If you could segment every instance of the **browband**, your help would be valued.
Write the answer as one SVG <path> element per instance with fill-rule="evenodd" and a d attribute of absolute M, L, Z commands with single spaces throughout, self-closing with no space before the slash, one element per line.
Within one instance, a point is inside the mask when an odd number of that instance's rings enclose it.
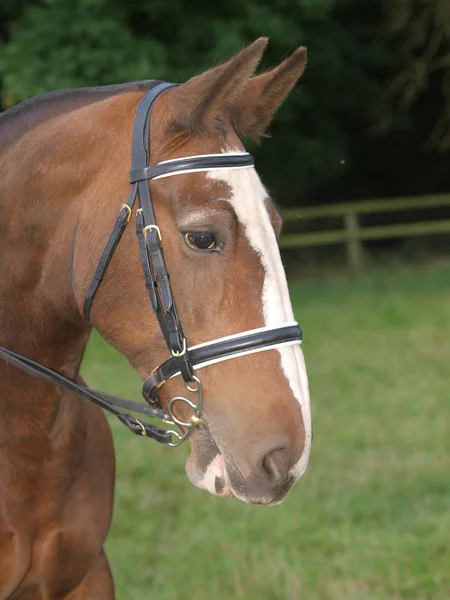
<path fill-rule="evenodd" d="M 254 166 L 254 161 L 252 156 L 248 153 L 237 153 L 233 153 L 195 156 L 169 160 L 145 167 L 130 171 L 130 184 L 140 181 L 157 179 L 177 174 L 189 173 L 214 170 L 244 168 Z M 220 162 L 217 161 L 220 157 Z"/>

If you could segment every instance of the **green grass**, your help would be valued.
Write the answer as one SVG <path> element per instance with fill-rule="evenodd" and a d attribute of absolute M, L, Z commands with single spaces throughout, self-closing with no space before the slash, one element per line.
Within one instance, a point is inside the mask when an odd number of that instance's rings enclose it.
<path fill-rule="evenodd" d="M 120 424 L 112 421 L 118 465 L 114 524 L 107 544 L 119 600 L 150 598 L 166 600 L 246 599 L 251 600 L 450 600 L 450 266 L 441 265 L 419 270 L 400 268 L 375 272 L 357 278 L 293 285 L 292 295 L 297 317 L 305 331 L 304 347 L 310 380 L 315 440 L 309 469 L 282 505 L 275 508 L 249 506 L 234 500 L 217 499 L 191 486 L 183 469 L 187 448 L 172 450 L 129 434 Z M 139 398 L 141 383 L 122 357 L 93 337 L 83 371 L 90 385 Z"/>

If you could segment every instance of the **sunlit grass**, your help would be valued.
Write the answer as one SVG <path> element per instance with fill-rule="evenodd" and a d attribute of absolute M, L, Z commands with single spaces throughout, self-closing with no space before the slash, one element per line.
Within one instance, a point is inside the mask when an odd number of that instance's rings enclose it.
<path fill-rule="evenodd" d="M 314 444 L 309 470 L 281 506 L 270 508 L 248 506 L 236 500 L 218 500 L 191 486 L 183 472 L 187 448 L 171 450 L 130 434 L 121 424 L 112 421 L 118 465 L 114 524 L 107 544 L 119 600 L 154 598 L 160 600 L 184 599 L 313 600 L 449 600 L 450 588 L 450 267 L 445 265 L 416 271 L 407 269 L 377 272 L 354 279 L 294 285 L 292 292 L 297 317 L 305 331 L 304 347 L 310 379 L 314 425 Z M 82 371 L 91 385 L 139 398 L 141 383 L 124 360 L 94 336 Z"/>

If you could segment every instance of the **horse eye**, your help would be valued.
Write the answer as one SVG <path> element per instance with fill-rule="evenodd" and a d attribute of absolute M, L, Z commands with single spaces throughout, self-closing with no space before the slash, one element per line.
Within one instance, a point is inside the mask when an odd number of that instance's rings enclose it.
<path fill-rule="evenodd" d="M 216 240 L 214 234 L 207 232 L 187 232 L 184 237 L 187 244 L 192 248 L 200 250 L 214 250 L 216 247 Z"/>

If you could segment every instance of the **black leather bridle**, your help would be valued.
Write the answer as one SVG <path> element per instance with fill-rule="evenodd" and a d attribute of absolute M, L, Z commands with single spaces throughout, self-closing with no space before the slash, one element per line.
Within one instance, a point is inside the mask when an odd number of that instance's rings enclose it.
<path fill-rule="evenodd" d="M 223 169 L 249 168 L 254 165 L 253 158 L 247 153 L 202 155 L 164 161 L 153 165 L 149 165 L 150 122 L 153 105 L 158 96 L 177 84 L 156 81 L 140 102 L 135 119 L 132 140 L 132 153 L 130 179 L 131 190 L 127 203 L 123 204 L 102 254 L 87 293 L 84 305 L 84 316 L 89 319 L 93 300 L 114 252 L 131 217 L 134 205 L 137 199 L 136 229 L 144 277 L 152 308 L 156 315 L 171 357 L 153 371 L 143 383 L 143 395 L 150 406 L 115 396 L 81 385 L 34 361 L 0 346 L 0 357 L 26 372 L 83 396 L 118 417 L 133 433 L 146 436 L 168 445 L 177 446 L 190 436 L 195 427 L 202 424 L 202 385 L 196 371 L 204 366 L 243 355 L 288 345 L 301 344 L 303 331 L 295 321 L 274 327 L 266 327 L 239 333 L 189 348 L 177 312 L 163 253 L 161 232 L 157 224 L 149 184 L 150 180 L 178 174 Z M 166 412 L 159 406 L 159 390 L 166 381 L 178 374 L 182 376 L 187 392 L 196 396 L 196 401 L 180 396 L 171 399 Z M 138 419 L 120 408 L 154 418 L 159 418 L 170 424 L 177 424 L 181 430 L 167 430 Z M 189 421 L 183 421 L 175 415 L 176 403 L 182 403 L 189 408 L 191 415 Z"/>

